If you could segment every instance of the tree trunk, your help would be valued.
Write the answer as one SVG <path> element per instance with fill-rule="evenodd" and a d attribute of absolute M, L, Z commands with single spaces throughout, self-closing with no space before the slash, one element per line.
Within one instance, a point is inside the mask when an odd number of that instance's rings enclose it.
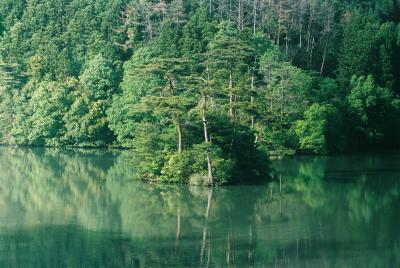
<path fill-rule="evenodd" d="M 242 4 L 241 0 L 238 0 L 238 10 L 237 25 L 238 30 L 241 31 L 242 15 L 242 8 L 241 4 Z"/>
<path fill-rule="evenodd" d="M 228 88 L 229 94 L 230 103 L 229 114 L 232 119 L 233 117 L 233 81 L 232 70 L 232 66 L 230 66 L 229 80 L 229 84 Z"/>
<path fill-rule="evenodd" d="M 315 39 L 316 38 L 312 37 L 311 46 L 309 54 L 309 67 L 310 71 L 312 69 L 313 55 L 313 51 L 315 43 Z"/>
<path fill-rule="evenodd" d="M 214 190 L 210 189 L 208 191 L 208 199 L 207 208 L 205 216 L 206 220 L 208 220 L 209 215 L 211 207 L 212 199 L 213 191 Z"/>
<path fill-rule="evenodd" d="M 276 43 L 278 46 L 279 48 L 280 44 L 280 40 L 281 24 L 281 19 L 279 14 L 278 15 L 278 26 L 276 32 Z M 281 8 L 281 4 L 279 4 L 280 8 L 279 9 L 279 13 L 280 13 Z"/>
<path fill-rule="evenodd" d="M 254 75 L 256 62 L 256 58 L 254 61 L 252 76 L 251 79 L 251 93 L 254 94 L 255 84 L 255 79 Z M 254 115 L 251 115 L 251 129 L 254 129 Z M 253 109 L 254 99 L 253 95 L 252 97 L 251 95 L 251 109 Z"/>
<path fill-rule="evenodd" d="M 211 185 L 213 184 L 213 179 L 212 164 L 211 160 L 207 152 L 207 157 L 208 173 L 208 184 Z"/>
<path fill-rule="evenodd" d="M 329 34 L 328 36 L 325 44 L 324 51 L 322 61 L 320 71 L 320 76 L 322 76 L 324 68 L 326 56 L 328 43 L 329 41 Z"/>
<path fill-rule="evenodd" d="M 314 37 L 312 36 L 313 22 L 315 18 L 315 8 L 311 2 L 310 5 L 310 16 L 308 26 L 307 51 L 309 54 L 309 59 L 308 66 L 310 70 L 312 65 L 311 60 L 312 62 L 312 56 L 314 41 Z"/>
<path fill-rule="evenodd" d="M 178 117 L 177 121 L 177 125 L 178 139 L 178 153 L 180 154 L 182 151 L 182 131 L 180 119 Z"/>
<path fill-rule="evenodd" d="M 203 124 L 205 143 L 209 144 L 208 143 L 210 142 L 208 134 L 208 128 L 206 116 L 206 100 L 207 102 L 206 96 L 207 95 L 203 94 L 202 117 Z M 211 185 L 213 184 L 213 180 L 212 163 L 208 153 L 207 151 L 207 157 L 208 177 L 208 184 Z M 210 92 L 211 90 L 210 72 L 208 64 L 207 65 L 207 81 L 209 88 Z"/>
<path fill-rule="evenodd" d="M 310 48 L 311 32 L 312 18 L 311 7 L 310 9 L 310 16 L 308 24 L 307 37 L 307 51 L 308 53 Z"/>
<path fill-rule="evenodd" d="M 300 27 L 299 40 L 299 47 L 302 48 L 302 26 L 300 23 Z"/>
<path fill-rule="evenodd" d="M 237 96 L 238 95 L 234 94 L 233 99 L 233 121 L 236 122 L 237 114 L 237 104 L 236 106 L 237 102 Z"/>
<path fill-rule="evenodd" d="M 285 40 L 285 55 L 288 55 L 289 45 L 289 36 L 288 38 L 289 31 L 286 35 Z"/>
<path fill-rule="evenodd" d="M 151 19 L 150 10 L 147 10 L 146 13 L 146 30 L 148 35 L 148 39 L 151 41 L 153 38 L 153 29 Z"/>
<path fill-rule="evenodd" d="M 267 86 L 268 88 L 269 86 L 270 102 L 270 111 L 271 115 L 273 114 L 274 104 L 273 88 L 271 84 L 272 84 L 272 79 L 271 70 L 269 70 L 268 73 L 269 80 L 268 80 L 269 82 Z"/>
<path fill-rule="evenodd" d="M 285 109 L 285 100 L 286 102 L 285 97 L 286 99 L 285 92 L 285 86 L 284 82 L 282 82 L 281 97 L 280 113 L 280 117 L 281 129 L 283 129 L 283 125 Z"/>
<path fill-rule="evenodd" d="M 257 0 L 253 0 L 253 35 L 257 34 L 256 33 L 256 29 L 257 15 Z"/>
<path fill-rule="evenodd" d="M 254 129 L 255 120 L 254 119 L 254 115 L 251 115 L 251 129 Z M 255 97 L 251 96 L 251 106 L 253 106 L 254 98 Z"/>
<path fill-rule="evenodd" d="M 206 113 L 205 108 L 206 97 L 204 96 L 203 97 L 202 115 L 202 118 L 204 134 L 204 138 L 206 143 L 210 142 L 209 141 L 208 130 L 207 126 L 207 122 L 205 114 Z"/>

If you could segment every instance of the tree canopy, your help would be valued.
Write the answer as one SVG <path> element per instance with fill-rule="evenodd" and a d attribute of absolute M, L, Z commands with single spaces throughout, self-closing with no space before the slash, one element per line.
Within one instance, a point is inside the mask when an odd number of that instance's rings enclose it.
<path fill-rule="evenodd" d="M 112 146 L 129 148 L 142 178 L 152 181 L 183 182 L 198 184 L 219 184 L 230 182 L 263 180 L 268 174 L 268 156 L 298 153 L 326 154 L 349 151 L 386 150 L 399 149 L 400 87 L 400 5 L 398 1 L 386 0 L 377 1 L 287 0 L 272 1 L 262 0 L 209 1 L 179 0 L 4 0 L 0 6 L 0 142 L 5 144 L 45 146 Z"/>

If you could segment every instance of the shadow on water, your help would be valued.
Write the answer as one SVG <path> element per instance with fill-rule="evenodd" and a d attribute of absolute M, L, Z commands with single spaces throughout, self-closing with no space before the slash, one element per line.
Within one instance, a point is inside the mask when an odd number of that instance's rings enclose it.
<path fill-rule="evenodd" d="M 135 170 L 129 163 L 129 153 L 88 150 L 27 149 L 0 148 L 0 267 L 219 267 L 224 266 L 247 267 L 354 267 L 396 267 L 400 266 L 399 229 L 400 218 L 398 213 L 400 188 L 400 171 L 397 166 L 400 156 L 353 157 L 349 156 L 316 158 L 309 157 L 285 159 L 274 162 L 275 179 L 267 185 L 211 188 L 145 184 L 135 180 Z"/>

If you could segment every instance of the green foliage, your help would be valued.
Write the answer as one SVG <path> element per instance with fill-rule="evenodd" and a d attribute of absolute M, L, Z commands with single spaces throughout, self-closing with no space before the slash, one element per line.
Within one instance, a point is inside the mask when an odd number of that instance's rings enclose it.
<path fill-rule="evenodd" d="M 328 105 L 313 104 L 305 111 L 304 116 L 304 120 L 299 120 L 296 125 L 295 130 L 299 138 L 299 148 L 304 151 L 319 154 L 325 154 L 328 150 L 326 141 L 328 125 L 328 120 L 330 116 L 336 112 L 334 108 Z"/>
<path fill-rule="evenodd" d="M 310 93 L 310 98 L 314 99 L 314 103 L 315 102 L 322 104 L 330 104 L 339 105 L 342 99 L 345 94 L 341 91 L 338 83 L 335 79 L 322 77 L 321 76 L 315 77 L 314 75 L 313 80 L 313 89 Z"/>
<path fill-rule="evenodd" d="M 66 86 L 53 82 L 48 82 L 44 81 L 38 84 L 30 100 L 30 103 L 32 114 L 29 119 L 30 123 L 30 132 L 28 136 L 28 142 L 35 145 L 57 145 L 64 130 L 63 127 L 63 116 L 67 111 L 68 106 L 67 95 L 68 92 Z"/>
<path fill-rule="evenodd" d="M 160 180 L 168 182 L 189 183 L 193 185 L 207 185 L 207 154 L 212 160 L 212 164 L 215 172 L 214 173 L 215 184 L 218 185 L 226 183 L 231 179 L 231 172 L 234 165 L 233 161 L 229 159 L 224 159 L 223 153 L 218 146 L 201 143 L 202 144 L 196 144 L 191 150 L 185 150 L 182 154 L 172 153 L 166 156 L 166 162 L 161 171 Z"/>
<path fill-rule="evenodd" d="M 283 151 L 289 152 L 294 149 L 296 149 L 297 139 L 294 129 L 295 122 L 303 117 L 303 113 L 308 105 L 307 100 L 315 97 L 312 93 L 312 77 L 307 73 L 300 69 L 289 64 L 282 53 L 275 47 L 274 47 L 262 56 L 260 64 L 261 72 L 263 74 L 265 86 L 262 93 L 261 100 L 266 98 L 266 106 L 264 103 L 263 112 L 259 120 L 264 123 L 260 126 L 255 127 L 260 129 L 259 138 L 265 141 L 271 150 L 275 151 L 279 154 Z"/>
<path fill-rule="evenodd" d="M 396 42 L 398 47 L 399 45 L 400 47 L 400 23 L 399 23 L 396 28 L 397 34 L 397 42 Z"/>
<path fill-rule="evenodd" d="M 66 129 L 65 138 L 68 143 L 73 143 L 77 144 L 81 143 L 85 145 L 95 145 L 99 146 L 109 144 L 113 139 L 113 135 L 108 126 L 108 122 L 106 112 L 110 104 L 111 99 L 115 90 L 115 72 L 111 64 L 101 56 L 99 54 L 89 62 L 80 77 L 75 89 L 71 94 L 73 101 L 69 110 L 64 117 L 66 122 L 65 125 Z"/>
<path fill-rule="evenodd" d="M 321 154 L 363 149 L 398 149 L 400 74 L 400 22 L 398 1 L 354 1 L 346 2 L 323 0 L 290 1 L 278 7 L 275 2 L 230 1 L 86 0 L 49 0 L 19 1 L 3 0 L 0 10 L 0 142 L 6 144 L 52 146 L 115 146 L 130 148 L 135 154 L 140 178 L 155 181 L 216 184 L 244 181 L 253 182 L 268 175 L 268 156 L 303 152 Z"/>
<path fill-rule="evenodd" d="M 12 95 L 6 87 L 2 86 L 0 86 L 0 112 L 1 110 L 0 117 L 0 144 L 9 144 L 11 143 L 10 138 L 11 140 L 10 134 L 12 127 L 12 123 L 14 119 L 13 100 Z"/>
<path fill-rule="evenodd" d="M 184 27 L 183 34 L 183 42 L 182 53 L 187 56 L 191 55 L 205 52 L 208 44 L 216 31 L 216 25 L 208 18 L 207 14 L 207 10 L 201 8 L 192 15 L 187 23 Z"/>
<path fill-rule="evenodd" d="M 5 29 L 4 28 L 4 23 L 2 17 L 0 17 L 0 38 L 2 36 Z"/>
<path fill-rule="evenodd" d="M 352 110 L 358 120 L 358 124 L 357 126 L 365 138 L 369 143 L 376 144 L 382 144 L 386 135 L 390 136 L 398 132 L 398 128 L 395 123 L 399 121 L 399 113 L 398 100 L 393 97 L 393 93 L 388 89 L 380 87 L 376 85 L 373 77 L 370 75 L 367 77 L 353 77 L 351 84 L 351 92 L 347 99 L 351 110 Z"/>
<path fill-rule="evenodd" d="M 395 44 L 396 40 L 396 25 L 392 22 L 380 23 L 379 19 L 371 15 L 366 15 L 359 10 L 348 12 L 345 17 L 346 22 L 345 26 L 344 35 L 339 61 L 339 73 L 338 78 L 343 88 L 347 89 L 351 79 L 354 75 L 360 76 L 361 75 L 375 74 L 379 79 L 376 81 L 382 86 L 393 90 L 394 82 L 394 76 L 398 75 L 398 71 L 395 67 L 395 63 L 394 59 L 398 56 L 398 48 Z"/>
<path fill-rule="evenodd" d="M 373 16 L 365 16 L 359 9 L 354 11 L 349 11 L 345 16 L 345 27 L 343 40 L 339 62 L 339 81 L 343 88 L 348 87 L 351 77 L 354 75 L 364 75 L 373 72 L 374 63 L 375 57 L 374 49 L 376 49 L 376 36 L 379 30 L 379 23 Z"/>

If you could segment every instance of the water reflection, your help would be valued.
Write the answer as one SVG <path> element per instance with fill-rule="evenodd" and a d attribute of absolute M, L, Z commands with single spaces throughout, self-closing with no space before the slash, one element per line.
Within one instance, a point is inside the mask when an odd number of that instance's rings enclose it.
<path fill-rule="evenodd" d="M 240 186 L 211 189 L 196 187 L 145 184 L 133 180 L 135 172 L 127 152 L 79 150 L 31 149 L 0 148 L 0 267 L 167 267 L 218 267 L 225 266 L 248 267 L 352 267 L 358 265 L 362 267 L 396 267 L 400 266 L 399 229 L 400 218 L 399 214 L 400 172 L 398 156 L 382 156 L 368 157 L 354 156 L 327 158 L 294 158 L 275 162 L 274 181 L 264 186 Z"/>

